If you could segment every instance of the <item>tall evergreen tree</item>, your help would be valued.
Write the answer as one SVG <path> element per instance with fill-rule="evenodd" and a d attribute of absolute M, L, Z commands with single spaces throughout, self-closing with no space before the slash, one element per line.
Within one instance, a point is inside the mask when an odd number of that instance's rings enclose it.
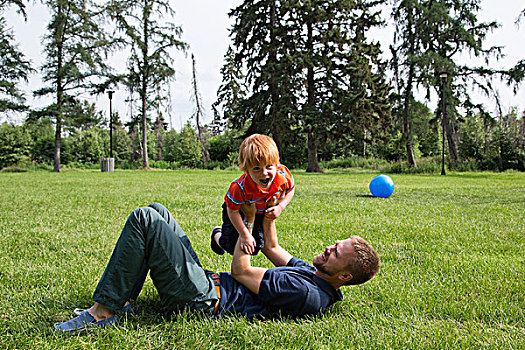
<path fill-rule="evenodd" d="M 12 32 L 7 26 L 6 22 L 2 14 L 8 7 L 15 6 L 18 12 L 26 19 L 25 4 L 20 0 L 3 0 L 0 4 L 0 113 L 5 113 L 21 111 L 27 109 L 24 103 L 26 98 L 17 86 L 22 81 L 27 81 L 28 75 L 32 70 L 30 61 L 26 59 L 24 54 L 19 50 Z"/>
<path fill-rule="evenodd" d="M 15 43 L 15 39 L 13 33 L 7 27 L 4 18 L 0 17 L 0 113 L 4 113 L 20 111 L 27 109 L 27 107 L 24 103 L 25 99 L 23 94 L 17 86 L 22 81 L 27 81 L 28 75 L 32 70 L 30 65 L 30 61 L 26 59 L 23 53 L 19 51 Z"/>
<path fill-rule="evenodd" d="M 441 82 L 436 73 L 447 71 L 449 75 L 445 89 L 447 108 L 445 127 L 450 161 L 453 166 L 458 161 L 456 127 L 457 108 L 462 100 L 464 105 L 473 105 L 469 92 L 471 86 L 478 87 L 488 95 L 495 94 L 489 78 L 502 72 L 484 67 L 474 67 L 459 63 L 459 54 L 469 53 L 484 58 L 487 63 L 493 58 L 498 59 L 501 55 L 502 48 L 497 46 L 485 48 L 483 44 L 487 34 L 499 25 L 495 22 L 480 22 L 477 17 L 481 0 L 395 0 L 393 15 L 396 26 L 395 42 L 392 48 L 394 69 L 398 88 L 402 97 L 405 139 L 409 149 L 412 136 L 410 130 L 411 117 L 410 112 L 414 99 L 415 88 L 426 90 L 428 99 L 432 88 L 441 97 Z M 415 166 L 415 161 L 409 157 L 409 162 Z"/>
<path fill-rule="evenodd" d="M 514 85 L 514 93 L 516 93 L 520 85 L 524 81 L 525 75 L 525 59 L 521 59 L 514 67 L 509 70 L 507 80 L 509 85 Z M 515 24 L 519 27 L 524 17 L 525 19 L 525 8 L 520 13 L 516 19 Z"/>
<path fill-rule="evenodd" d="M 90 103 L 86 101 L 82 101 L 72 100 L 70 105 L 67 106 L 67 117 L 63 124 L 63 129 L 70 132 L 85 131 L 97 126 L 101 127 L 107 123 L 107 119 L 105 119 L 102 111 L 97 111 L 95 103 Z"/>
<path fill-rule="evenodd" d="M 292 31 L 288 20 L 292 9 L 290 1 L 265 0 L 259 1 L 247 0 L 229 13 L 236 20 L 231 28 L 233 66 L 242 72 L 243 82 L 237 86 L 246 86 L 247 92 L 246 97 L 238 101 L 241 90 L 237 90 L 234 102 L 235 109 L 230 111 L 229 117 L 232 124 L 242 126 L 249 121 L 248 135 L 255 132 L 271 134 L 280 150 L 293 138 L 293 128 L 296 124 L 297 96 L 295 92 L 299 89 L 297 77 L 296 66 L 292 59 L 295 45 Z M 219 96 L 224 96 L 224 89 L 220 89 Z M 237 88 L 230 85 L 225 88 Z M 228 60 L 226 65 L 232 65 Z"/>
<path fill-rule="evenodd" d="M 379 59 L 380 47 L 378 43 L 369 43 L 365 34 L 372 28 L 381 24 L 380 18 L 373 9 L 383 1 L 364 1 L 334 0 L 330 1 L 305 2 L 301 12 L 306 24 L 305 48 L 301 62 L 305 63 L 307 93 L 304 123 L 307 128 L 309 142 L 308 171 L 319 171 L 315 149 L 317 140 L 325 140 L 319 144 L 325 149 L 324 143 L 331 143 L 346 140 L 362 146 L 360 152 L 354 149 L 354 154 L 366 155 L 366 146 L 370 139 L 378 137 L 381 125 L 388 121 L 390 113 L 389 95 L 391 91 L 384 78 L 384 68 Z"/>
<path fill-rule="evenodd" d="M 414 96 L 415 77 L 416 58 L 420 50 L 418 37 L 416 37 L 417 25 L 416 19 L 418 15 L 415 1 L 411 0 L 407 0 L 400 3 L 400 5 L 394 9 L 392 15 L 395 21 L 396 31 L 394 38 L 394 46 L 390 47 L 393 58 L 391 63 L 395 76 L 395 80 L 398 94 L 400 98 L 401 108 L 398 108 L 402 118 L 402 128 L 407 156 L 407 160 L 410 166 L 417 167 L 413 146 L 412 123 L 412 115 L 413 107 L 416 102 Z M 395 46 L 398 42 L 399 46 Z"/>
<path fill-rule="evenodd" d="M 54 103 L 41 111 L 39 115 L 54 118 L 56 127 L 55 136 L 54 171 L 59 172 L 61 163 L 60 156 L 62 127 L 63 119 L 67 113 L 68 105 L 72 105 L 73 97 L 89 90 L 98 91 L 98 85 L 108 69 L 105 55 L 111 43 L 102 27 L 104 13 L 89 0 L 46 0 L 45 2 L 51 13 L 51 19 L 44 37 L 46 60 L 42 67 L 43 77 L 46 86 L 34 92 L 36 96 L 54 95 Z"/>
<path fill-rule="evenodd" d="M 224 57 L 225 62 L 220 71 L 222 78 L 222 83 L 217 92 L 217 99 L 212 105 L 214 117 L 211 127 L 213 134 L 219 134 L 221 129 L 230 128 L 238 129 L 242 127 L 246 121 L 242 117 L 240 109 L 241 102 L 246 98 L 247 92 L 245 81 L 245 76 L 243 75 L 242 68 L 235 60 L 235 55 L 232 47 L 228 47 L 227 52 Z"/>
<path fill-rule="evenodd" d="M 168 85 L 174 76 L 173 60 L 170 49 L 186 50 L 187 44 L 179 40 L 182 31 L 180 27 L 171 22 L 163 17 L 173 17 L 174 13 L 168 0 L 143 0 L 139 1 L 125 0 L 113 0 L 108 7 L 112 17 L 116 22 L 119 32 L 123 34 L 124 39 L 131 49 L 131 53 L 128 59 L 128 71 L 125 75 L 126 84 L 132 94 L 138 94 L 142 136 L 141 142 L 143 166 L 149 168 L 148 147 L 148 139 L 147 141 L 149 112 L 156 109 L 168 99 L 158 93 L 160 85 Z"/>
<path fill-rule="evenodd" d="M 375 106 L 364 115 L 378 117 L 377 111 L 389 110 L 378 106 L 384 103 L 388 90 L 378 71 L 377 57 L 379 46 L 366 43 L 364 33 L 373 26 L 379 24 L 378 16 L 371 9 L 385 1 L 323 0 L 269 0 L 265 1 L 245 1 L 230 13 L 236 20 L 231 32 L 235 54 L 233 59 L 236 65 L 243 68 L 248 96 L 237 103 L 237 113 L 231 117 L 235 126 L 247 121 L 251 122 L 249 131 L 270 132 L 278 144 L 292 141 L 300 132 L 308 137 L 308 171 L 321 171 L 318 161 L 319 138 L 326 140 L 330 137 L 344 137 L 333 134 L 334 130 L 343 130 L 340 126 L 341 120 L 347 126 L 353 123 L 352 118 L 362 119 L 361 109 L 354 113 L 347 108 L 347 102 L 357 98 L 368 99 L 362 106 Z"/>

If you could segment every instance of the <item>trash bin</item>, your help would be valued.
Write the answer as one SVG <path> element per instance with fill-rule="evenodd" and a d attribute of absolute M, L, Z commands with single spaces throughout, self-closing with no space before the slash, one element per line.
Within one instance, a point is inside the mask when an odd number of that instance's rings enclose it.
<path fill-rule="evenodd" d="M 113 172 L 114 170 L 114 158 L 101 158 L 101 171 L 104 172 Z"/>

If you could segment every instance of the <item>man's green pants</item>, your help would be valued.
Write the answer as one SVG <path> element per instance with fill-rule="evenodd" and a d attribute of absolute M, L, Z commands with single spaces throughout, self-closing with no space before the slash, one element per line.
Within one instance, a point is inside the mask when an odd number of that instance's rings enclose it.
<path fill-rule="evenodd" d="M 209 314 L 213 311 L 217 296 L 212 279 L 209 272 L 204 270 L 188 238 L 169 212 L 162 204 L 154 203 L 147 207 L 139 208 L 131 213 L 125 225 L 107 266 L 93 296 L 93 300 L 115 311 L 121 311 L 127 300 L 136 299 L 141 290 L 148 272 L 160 296 L 161 302 L 165 312 L 169 313 L 187 308 Z"/>

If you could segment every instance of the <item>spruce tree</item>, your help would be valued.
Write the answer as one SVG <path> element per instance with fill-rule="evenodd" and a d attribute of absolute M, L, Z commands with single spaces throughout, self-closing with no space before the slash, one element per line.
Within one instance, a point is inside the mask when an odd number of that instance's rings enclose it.
<path fill-rule="evenodd" d="M 56 126 L 55 135 L 54 171 L 61 172 L 61 163 L 60 156 L 63 119 L 67 114 L 68 106 L 74 105 L 73 101 L 77 95 L 87 91 L 99 92 L 99 85 L 107 74 L 108 69 L 106 55 L 111 43 L 102 27 L 104 13 L 88 0 L 46 0 L 45 2 L 51 13 L 51 18 L 44 37 L 44 43 L 46 59 L 42 67 L 43 79 L 47 85 L 33 93 L 37 96 L 54 95 L 54 103 L 39 112 L 38 115 L 53 118 Z"/>
<path fill-rule="evenodd" d="M 4 17 L 0 15 L 0 113 L 5 114 L 12 112 L 19 112 L 27 109 L 24 95 L 18 86 L 20 82 L 27 81 L 29 73 L 33 71 L 30 61 L 26 59 L 24 54 L 18 48 L 12 31 L 8 28 Z M 15 6 L 18 12 L 26 19 L 25 4 L 20 0 L 5 0 L 0 3 L 0 14 L 10 6 Z"/>
<path fill-rule="evenodd" d="M 389 95 L 390 89 L 384 78 L 384 70 L 379 58 L 381 52 L 379 44 L 368 41 L 366 35 L 370 29 L 381 24 L 378 14 L 374 9 L 384 1 L 367 1 L 337 0 L 319 1 L 302 1 L 296 12 L 296 22 L 302 24 L 303 31 L 297 31 L 300 45 L 297 56 L 306 88 L 305 101 L 301 106 L 302 125 L 308 137 L 308 171 L 320 171 L 317 153 L 318 147 L 327 148 L 327 144 L 339 142 L 345 143 L 356 142 L 362 146 L 359 153 L 354 148 L 354 153 L 366 156 L 366 144 L 381 131 L 380 125 L 389 119 L 390 111 Z"/>
<path fill-rule="evenodd" d="M 242 71 L 242 67 L 235 61 L 234 52 L 230 45 L 224 57 L 225 62 L 220 71 L 222 78 L 222 82 L 217 92 L 217 99 L 212 105 L 214 116 L 212 124 L 212 133 L 217 134 L 223 129 L 229 128 L 240 129 L 246 123 L 240 110 L 240 105 L 247 95 L 247 90 L 245 82 L 245 77 Z"/>
<path fill-rule="evenodd" d="M 393 56 L 392 64 L 396 75 L 396 82 L 402 98 L 405 137 L 408 149 L 412 136 L 410 130 L 411 117 L 410 109 L 415 100 L 414 95 L 416 89 L 426 90 L 429 99 L 431 89 L 441 96 L 441 81 L 438 76 L 439 72 L 445 71 L 449 73 L 445 90 L 447 105 L 445 127 L 450 161 L 453 166 L 458 161 L 456 127 L 457 108 L 461 101 L 464 106 L 475 105 L 470 96 L 469 90 L 472 85 L 489 95 L 496 96 L 491 83 L 491 76 L 508 73 L 482 67 L 475 67 L 459 63 L 459 55 L 467 53 L 484 58 L 487 64 L 492 60 L 501 57 L 502 47 L 495 46 L 486 48 L 483 44 L 487 34 L 498 27 L 497 22 L 480 22 L 477 17 L 480 7 L 480 0 L 396 0 L 394 4 L 393 17 L 396 27 L 395 40 L 392 48 Z M 437 108 L 440 113 L 442 104 Z"/>
<path fill-rule="evenodd" d="M 173 17 L 174 12 L 168 0 L 142 0 L 138 1 L 126 0 L 114 0 L 109 3 L 108 9 L 118 28 L 118 32 L 123 35 L 122 39 L 132 51 L 127 61 L 128 67 L 123 80 L 132 95 L 138 95 L 141 124 L 141 147 L 143 167 L 148 168 L 149 164 L 147 135 L 150 116 L 149 113 L 166 103 L 167 97 L 159 92 L 164 85 L 164 90 L 169 89 L 169 82 L 174 79 L 175 71 L 171 54 L 171 49 L 186 50 L 187 44 L 179 40 L 182 30 L 169 20 Z"/>
<path fill-rule="evenodd" d="M 300 89 L 297 77 L 296 65 L 293 59 L 295 46 L 293 32 L 290 28 L 289 17 L 292 10 L 290 1 L 267 0 L 259 1 L 249 0 L 244 2 L 229 13 L 235 20 L 231 30 L 232 43 L 231 50 L 232 60 L 224 65 L 232 65 L 242 72 L 234 79 L 243 79 L 234 85 L 232 79 L 227 80 L 220 89 L 219 98 L 223 99 L 227 97 L 226 89 L 237 89 L 231 92 L 229 106 L 236 107 L 228 112 L 231 124 L 241 127 L 248 123 L 247 134 L 258 132 L 271 134 L 280 150 L 293 139 L 293 129 L 297 124 L 296 114 L 297 108 L 297 95 L 296 91 Z M 244 97 L 244 86 L 247 90 Z"/>
<path fill-rule="evenodd" d="M 244 73 L 247 90 L 246 97 L 235 102 L 236 112 L 230 119 L 233 125 L 242 125 L 250 121 L 248 132 L 270 132 L 279 145 L 293 142 L 306 134 L 308 145 L 308 171 L 321 171 L 318 160 L 318 148 L 321 140 L 324 147 L 333 140 L 342 139 L 350 129 L 357 136 L 358 123 L 371 126 L 365 119 L 380 119 L 389 114 L 387 98 L 388 88 L 379 69 L 379 45 L 366 42 L 364 34 L 372 27 L 380 23 L 377 15 L 372 9 L 385 1 L 321 0 L 287 0 L 283 1 L 245 1 L 230 13 L 236 20 L 231 30 L 233 42 L 233 63 Z M 362 108 L 352 111 L 347 106 L 358 99 L 362 99 Z M 366 108 L 366 113 L 360 113 Z"/>
<path fill-rule="evenodd" d="M 27 81 L 28 75 L 32 70 L 29 59 L 28 61 L 22 52 L 20 52 L 15 42 L 13 33 L 8 29 L 4 18 L 0 17 L 0 113 L 19 112 L 27 109 L 25 102 L 25 98 L 18 86 L 21 81 Z"/>

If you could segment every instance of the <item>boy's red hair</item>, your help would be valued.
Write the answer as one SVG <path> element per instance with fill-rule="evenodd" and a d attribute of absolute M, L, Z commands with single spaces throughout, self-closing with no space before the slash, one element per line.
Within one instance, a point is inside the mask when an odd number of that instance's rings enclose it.
<path fill-rule="evenodd" d="M 272 138 L 268 136 L 259 134 L 253 134 L 245 139 L 240 146 L 238 160 L 240 168 L 244 172 L 251 168 L 260 165 L 275 164 L 279 164 L 279 154 L 277 146 Z"/>

